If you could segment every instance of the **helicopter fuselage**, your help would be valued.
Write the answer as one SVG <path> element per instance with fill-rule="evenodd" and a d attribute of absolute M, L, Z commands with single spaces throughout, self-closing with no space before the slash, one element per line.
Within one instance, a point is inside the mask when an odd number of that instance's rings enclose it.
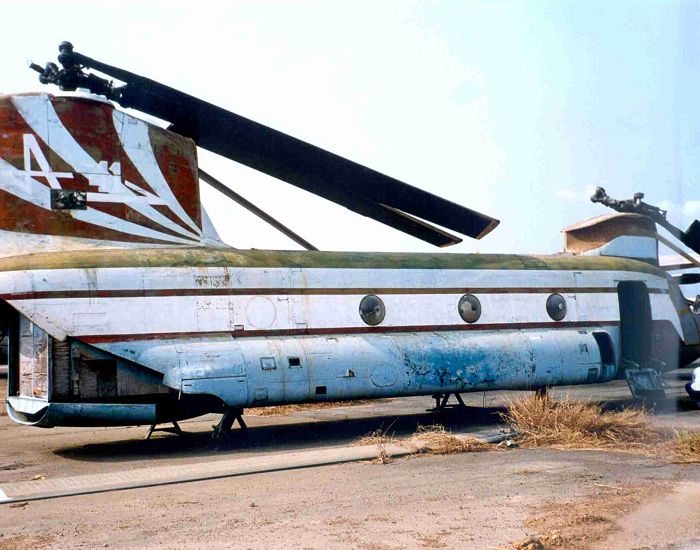
<path fill-rule="evenodd" d="M 663 271 L 642 262 L 615 258 L 586 258 L 504 255 L 408 254 L 248 251 L 191 248 L 55 252 L 0 259 L 0 296 L 17 314 L 11 355 L 9 411 L 15 420 L 40 426 L 150 423 L 232 408 L 318 401 L 455 393 L 501 389 L 536 389 L 555 385 L 597 383 L 619 376 L 622 324 L 635 325 L 640 313 L 621 302 L 620 286 L 634 285 L 634 300 L 648 300 L 648 330 L 658 359 L 676 367 L 684 334 L 696 325 L 672 282 Z M 370 297 L 376 310 L 362 311 L 364 297 Z M 471 297 L 465 313 L 464 296 Z"/>

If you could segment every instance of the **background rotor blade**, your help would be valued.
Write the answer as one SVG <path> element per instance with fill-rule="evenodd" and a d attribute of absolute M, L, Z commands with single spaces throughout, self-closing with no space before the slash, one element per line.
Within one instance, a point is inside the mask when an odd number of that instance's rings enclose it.
<path fill-rule="evenodd" d="M 689 262 L 696 267 L 700 267 L 700 259 L 694 257 L 678 246 L 657 232 L 655 236 L 658 242 L 662 243 L 674 252 Z"/>
<path fill-rule="evenodd" d="M 700 273 L 685 273 L 674 277 L 674 281 L 675 280 L 681 285 L 689 285 L 696 284 L 700 283 Z"/>
<path fill-rule="evenodd" d="M 667 271 L 673 271 L 689 269 L 694 269 L 698 267 L 695 264 L 688 262 L 684 263 L 674 264 L 661 265 L 660 268 Z"/>
<path fill-rule="evenodd" d="M 689 227 L 683 234 L 680 238 L 681 242 L 682 242 L 692 250 L 700 255 L 700 220 L 694 220 Z"/>
<path fill-rule="evenodd" d="M 280 222 L 237 193 L 209 174 L 200 168 L 199 171 L 199 178 L 206 183 L 263 220 L 307 250 L 319 250 L 315 246 L 310 243 Z"/>

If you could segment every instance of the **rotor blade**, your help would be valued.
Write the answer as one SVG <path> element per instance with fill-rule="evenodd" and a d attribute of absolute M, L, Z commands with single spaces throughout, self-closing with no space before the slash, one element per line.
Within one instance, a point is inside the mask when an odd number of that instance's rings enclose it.
<path fill-rule="evenodd" d="M 357 212 L 398 229 L 410 233 L 427 242 L 439 247 L 444 247 L 459 243 L 462 239 L 400 211 L 384 205 L 379 205 L 369 202 L 362 202 L 356 197 L 347 197 L 347 201 L 353 200 Z M 258 216 L 299 244 L 309 250 L 318 250 L 291 230 L 239 195 L 207 173 L 200 169 L 200 178 L 213 187 Z"/>
<path fill-rule="evenodd" d="M 698 266 L 692 263 L 688 262 L 687 263 L 673 264 L 661 265 L 660 268 L 666 271 L 673 271 L 689 269 L 694 269 Z"/>
<path fill-rule="evenodd" d="M 356 197 L 349 197 L 347 202 L 351 202 L 354 206 L 353 211 L 371 218 L 439 247 L 445 247 L 460 243 L 462 239 L 399 210 L 386 205 L 374 203 L 369 201 L 362 202 Z"/>
<path fill-rule="evenodd" d="M 473 238 L 482 238 L 498 225 L 498 220 L 461 206 L 292 137 L 201 101 L 197 119 L 192 126 L 174 125 L 174 130 L 193 139 L 199 146 L 340 204 L 351 210 L 375 218 L 372 214 L 360 211 L 353 197 L 358 197 L 361 201 L 382 204 Z M 417 237 L 414 232 L 400 229 Z"/>
<path fill-rule="evenodd" d="M 669 248 L 674 252 L 682 257 L 687 260 L 696 267 L 700 267 L 700 259 L 695 258 L 679 247 L 658 233 L 656 233 L 655 237 L 659 242 L 663 244 Z"/>
<path fill-rule="evenodd" d="M 687 285 L 696 284 L 700 283 L 700 273 L 684 273 L 684 274 L 672 277 L 677 281 L 679 285 Z"/>
<path fill-rule="evenodd" d="M 319 250 L 316 247 L 301 237 L 293 231 L 271 216 L 240 195 L 229 188 L 221 182 L 200 168 L 199 171 L 199 178 L 209 185 L 263 220 L 307 250 Z"/>
<path fill-rule="evenodd" d="M 694 252 L 700 254 L 700 220 L 694 220 L 685 232 L 681 230 L 669 222 L 664 218 L 659 219 L 653 218 L 655 222 L 669 231 L 677 239 Z"/>
<path fill-rule="evenodd" d="M 114 89 L 112 98 L 123 106 L 137 109 L 172 123 L 171 129 L 194 140 L 199 146 L 340 204 L 351 210 L 373 218 L 424 240 L 424 224 L 406 223 L 403 215 L 413 216 L 474 238 L 482 238 L 498 225 L 498 220 L 429 193 L 305 142 L 147 78 L 104 64 L 73 51 L 63 54 L 70 62 L 93 68 L 126 82 L 126 86 Z M 384 215 L 386 207 L 401 211 L 399 216 Z M 395 225 L 391 221 L 400 219 L 405 221 Z M 372 202 L 381 209 L 367 207 Z"/>
<path fill-rule="evenodd" d="M 679 239 L 687 246 L 696 253 L 700 254 L 700 220 L 694 220 L 686 231 L 682 235 Z"/>

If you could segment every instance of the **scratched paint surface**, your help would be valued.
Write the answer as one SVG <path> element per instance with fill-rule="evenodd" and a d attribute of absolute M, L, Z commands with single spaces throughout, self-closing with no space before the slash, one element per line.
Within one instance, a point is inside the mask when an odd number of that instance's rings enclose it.
<path fill-rule="evenodd" d="M 466 333 L 408 333 L 392 335 L 356 335 L 337 337 L 304 336 L 283 338 L 254 338 L 245 341 L 231 337 L 214 337 L 205 342 L 200 339 L 182 339 L 168 343 L 140 341 L 111 343 L 103 347 L 116 354 L 130 354 L 133 359 L 165 374 L 164 383 L 187 393 L 203 392 L 218 395 L 230 406 L 243 406 L 328 399 L 346 399 L 477 391 L 499 388 L 522 389 L 548 385 L 598 382 L 610 379 L 615 373 L 614 365 L 603 366 L 592 332 L 561 330 L 556 334 L 534 331 L 489 332 L 478 335 Z M 319 386 L 324 388 L 323 396 L 316 393 Z M 549 361 L 540 360 L 550 351 Z"/>

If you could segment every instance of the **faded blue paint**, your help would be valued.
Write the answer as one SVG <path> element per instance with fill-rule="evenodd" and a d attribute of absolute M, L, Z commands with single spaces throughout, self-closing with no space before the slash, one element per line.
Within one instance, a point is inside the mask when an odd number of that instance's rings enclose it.
<path fill-rule="evenodd" d="M 10 397 L 6 405 L 9 416 L 17 423 L 39 427 L 50 428 L 56 426 L 118 426 L 148 424 L 152 424 L 158 421 L 158 406 L 154 404 L 95 403 L 58 403 L 45 401 L 43 406 L 36 413 L 29 415 L 22 410 L 22 402 Z"/>
<path fill-rule="evenodd" d="M 317 401 L 424 395 L 506 389 L 525 390 L 554 385 L 596 383 L 611 380 L 616 374 L 616 365 L 602 365 L 600 351 L 593 333 L 600 330 L 615 335 L 610 326 L 584 330 L 508 330 L 473 332 L 428 332 L 331 336 L 264 337 L 240 339 L 224 336 L 209 339 L 149 340 L 101 345 L 103 350 L 132 361 L 163 375 L 162 384 L 186 396 L 213 396 L 227 406 L 242 407 Z M 33 398 L 28 405 L 18 400 L 9 407 L 14 420 L 40 426 L 63 425 L 127 425 L 163 421 L 158 404 L 138 405 L 111 403 L 46 403 L 46 408 L 38 407 Z"/>
<path fill-rule="evenodd" d="M 591 331 L 552 330 L 546 331 L 502 331 L 490 333 L 406 333 L 394 335 L 345 335 L 342 339 L 330 337 L 247 338 L 244 347 L 234 338 L 221 338 L 208 341 L 206 354 L 198 365 L 192 361 L 202 343 L 196 340 L 178 342 L 177 347 L 159 344 L 139 355 L 138 360 L 150 367 L 165 373 L 164 384 L 188 394 L 214 394 L 231 407 L 327 400 L 353 399 L 506 389 L 527 389 L 560 384 L 584 384 L 610 380 L 617 372 L 613 365 L 602 365 L 599 348 Z M 232 377 L 234 371 L 241 375 Z"/>

